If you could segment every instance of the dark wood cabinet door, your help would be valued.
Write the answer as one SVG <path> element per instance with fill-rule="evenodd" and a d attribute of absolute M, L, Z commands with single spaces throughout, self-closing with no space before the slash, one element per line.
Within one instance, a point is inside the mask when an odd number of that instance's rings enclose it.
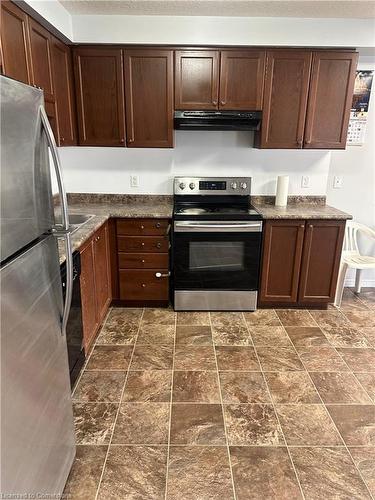
<path fill-rule="evenodd" d="M 299 302 L 304 303 L 324 303 L 333 302 L 335 294 L 345 228 L 345 221 L 307 221 L 301 269 L 301 273 L 299 289 Z"/>
<path fill-rule="evenodd" d="M 101 323 L 108 309 L 111 298 L 109 251 L 108 228 L 107 224 L 104 224 L 95 234 L 93 240 L 94 255 L 95 275 L 96 303 L 98 317 L 99 323 Z"/>
<path fill-rule="evenodd" d="M 173 147 L 173 50 L 144 49 L 146 50 L 124 50 L 124 63 L 126 111 L 127 145 L 131 147 Z"/>
<path fill-rule="evenodd" d="M 350 112 L 352 102 L 358 55 L 357 53 L 351 52 L 319 51 L 313 53 L 312 70 L 307 113 L 304 144 L 304 148 L 327 149 L 345 149 Z"/>
<path fill-rule="evenodd" d="M 71 57 L 70 48 L 60 41 L 53 37 L 51 45 L 52 61 L 54 88 L 56 104 L 58 137 L 57 136 L 58 145 L 65 146 L 76 145 L 76 136 L 75 103 L 73 89 L 73 78 Z"/>
<path fill-rule="evenodd" d="M 50 124 L 55 138 L 56 143 L 58 144 L 58 129 L 57 118 L 56 107 L 56 103 L 49 101 L 45 101 L 45 110 Z"/>
<path fill-rule="evenodd" d="M 222 109 L 233 110 L 237 109 L 242 110 L 261 110 L 262 108 L 265 65 L 265 52 L 258 50 L 242 50 L 240 51 L 221 51 L 220 74 L 219 108 Z"/>
<path fill-rule="evenodd" d="M 219 72 L 219 51 L 211 50 L 204 50 L 202 51 L 194 50 L 175 51 L 175 109 L 186 110 L 206 110 L 218 108 Z"/>
<path fill-rule="evenodd" d="M 1 46 L 3 69 L 5 75 L 27 84 L 31 84 L 31 77 L 30 56 L 28 43 L 28 30 L 27 15 L 20 9 L 10 1 L 1 1 Z"/>
<path fill-rule="evenodd" d="M 104 48 L 89 47 L 73 49 L 75 82 L 77 105 L 77 113 L 79 133 L 79 144 L 86 146 L 125 146 L 125 118 L 123 72 L 122 61 L 122 50 Z"/>
<path fill-rule="evenodd" d="M 93 240 L 91 240 L 80 253 L 81 261 L 81 274 L 80 278 L 82 309 L 83 331 L 85 349 L 86 355 L 94 338 L 99 325 L 96 300 L 95 276 L 94 271 L 94 257 Z"/>
<path fill-rule="evenodd" d="M 30 52 L 31 56 L 31 64 L 32 84 L 43 89 L 45 100 L 53 102 L 54 100 L 54 87 L 52 67 L 51 42 L 52 35 L 38 23 L 29 17 L 28 21 L 29 27 Z"/>
<path fill-rule="evenodd" d="M 281 148 L 298 149 L 303 147 L 304 128 L 309 84 L 311 60 L 312 56 L 310 51 L 305 51 L 297 50 L 276 50 L 267 53 L 262 125 L 260 148 Z"/>
<path fill-rule="evenodd" d="M 305 227 L 305 221 L 301 220 L 284 220 L 280 221 L 272 220 L 267 220 L 265 224 L 265 229 L 263 235 L 263 251 L 260 294 L 260 302 L 264 304 L 271 303 L 296 303 L 298 296 L 298 292 L 299 276 L 302 252 Z"/>

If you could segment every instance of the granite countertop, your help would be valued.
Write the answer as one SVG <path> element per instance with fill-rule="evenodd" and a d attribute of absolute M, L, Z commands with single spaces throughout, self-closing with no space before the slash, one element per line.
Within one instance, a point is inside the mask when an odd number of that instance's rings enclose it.
<path fill-rule="evenodd" d="M 145 217 L 162 218 L 171 218 L 173 207 L 172 197 L 168 196 L 118 196 L 112 202 L 110 197 L 105 195 L 95 195 L 97 201 L 94 201 L 93 195 L 70 195 L 69 193 L 68 198 L 69 214 L 81 214 L 94 215 L 94 217 L 84 224 L 72 234 L 72 246 L 74 251 L 80 248 L 100 227 L 103 223 L 111 217 L 124 218 L 141 218 Z M 59 240 L 58 244 L 59 248 L 60 264 L 66 260 L 64 240 Z M 60 218 L 58 205 L 55 210 L 57 219 Z"/>
<path fill-rule="evenodd" d="M 285 207 L 276 207 L 275 205 L 264 203 L 254 202 L 253 205 L 257 209 L 264 219 L 324 219 L 345 220 L 352 219 L 352 216 L 333 207 L 326 205 L 303 203 L 290 204 Z"/>
<path fill-rule="evenodd" d="M 124 218 L 151 218 L 171 218 L 173 210 L 173 200 L 171 196 L 146 195 L 111 195 L 89 194 L 68 194 L 69 213 L 94 215 L 95 216 L 72 234 L 72 246 L 74 251 L 80 248 L 100 227 L 103 223 L 111 217 Z M 290 201 L 286 208 L 274 207 L 274 197 L 257 196 L 252 198 L 252 203 L 265 219 L 330 219 L 343 220 L 352 219 L 351 215 L 329 206 L 325 204 L 325 197 L 290 197 Z M 63 240 L 59 240 L 60 263 L 65 261 L 65 249 Z M 59 206 L 55 210 L 59 219 Z"/>

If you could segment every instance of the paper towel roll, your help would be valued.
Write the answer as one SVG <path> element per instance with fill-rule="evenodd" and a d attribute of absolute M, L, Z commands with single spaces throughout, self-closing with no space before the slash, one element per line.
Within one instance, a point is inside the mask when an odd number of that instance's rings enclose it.
<path fill-rule="evenodd" d="M 276 197 L 275 204 L 277 206 L 283 207 L 287 205 L 288 192 L 289 180 L 289 176 L 278 176 L 277 181 Z"/>

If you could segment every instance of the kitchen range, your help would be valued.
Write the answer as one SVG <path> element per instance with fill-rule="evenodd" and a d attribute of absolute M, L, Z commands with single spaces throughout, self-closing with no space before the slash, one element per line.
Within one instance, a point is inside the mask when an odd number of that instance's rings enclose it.
<path fill-rule="evenodd" d="M 172 242 L 173 298 L 175 310 L 255 310 L 257 304 L 262 236 L 262 217 L 255 208 L 251 206 L 251 178 L 238 177 L 218 178 L 199 178 L 175 177 L 174 184 L 173 235 Z"/>

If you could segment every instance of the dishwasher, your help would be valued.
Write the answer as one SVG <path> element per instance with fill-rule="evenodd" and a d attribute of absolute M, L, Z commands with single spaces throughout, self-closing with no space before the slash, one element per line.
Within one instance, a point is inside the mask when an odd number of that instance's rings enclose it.
<path fill-rule="evenodd" d="M 68 354 L 71 387 L 73 388 L 74 384 L 78 377 L 85 360 L 85 356 L 83 344 L 83 334 L 82 311 L 81 299 L 80 280 L 81 268 L 80 257 L 80 253 L 77 251 L 73 253 L 73 284 L 72 301 L 66 331 L 66 335 Z M 63 295 L 65 301 L 66 283 L 66 263 L 64 262 L 60 267 L 62 285 L 63 289 Z"/>

